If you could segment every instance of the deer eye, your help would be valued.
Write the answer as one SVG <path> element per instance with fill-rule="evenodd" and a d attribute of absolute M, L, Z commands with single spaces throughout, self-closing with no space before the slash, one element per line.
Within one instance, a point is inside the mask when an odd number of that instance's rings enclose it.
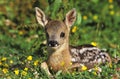
<path fill-rule="evenodd" d="M 65 33 L 63 32 L 61 32 L 60 36 L 62 39 L 65 35 Z"/>
<path fill-rule="evenodd" d="M 46 31 L 46 37 L 50 38 L 49 37 L 49 35 Z"/>

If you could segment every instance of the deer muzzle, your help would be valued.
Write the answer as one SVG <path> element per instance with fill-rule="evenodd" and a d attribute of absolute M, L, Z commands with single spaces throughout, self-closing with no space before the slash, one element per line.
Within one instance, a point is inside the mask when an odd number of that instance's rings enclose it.
<path fill-rule="evenodd" d="M 48 41 L 48 46 L 51 47 L 55 47 L 59 46 L 59 43 L 57 41 L 51 40 L 53 41 Z"/>

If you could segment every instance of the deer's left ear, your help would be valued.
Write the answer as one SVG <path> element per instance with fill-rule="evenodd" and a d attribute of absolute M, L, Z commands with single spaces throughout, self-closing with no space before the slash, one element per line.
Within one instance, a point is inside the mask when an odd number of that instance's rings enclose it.
<path fill-rule="evenodd" d="M 76 11 L 74 7 L 72 10 L 71 10 L 66 14 L 65 23 L 69 29 L 72 25 L 73 25 L 76 19 Z"/>

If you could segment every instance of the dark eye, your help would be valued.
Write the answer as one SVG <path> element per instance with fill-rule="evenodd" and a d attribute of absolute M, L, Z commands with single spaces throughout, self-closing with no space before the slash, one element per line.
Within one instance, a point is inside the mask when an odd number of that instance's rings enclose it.
<path fill-rule="evenodd" d="M 46 37 L 49 38 L 49 35 L 46 31 Z"/>
<path fill-rule="evenodd" d="M 63 32 L 61 32 L 60 37 L 62 37 L 62 39 L 65 35 L 65 33 Z"/>

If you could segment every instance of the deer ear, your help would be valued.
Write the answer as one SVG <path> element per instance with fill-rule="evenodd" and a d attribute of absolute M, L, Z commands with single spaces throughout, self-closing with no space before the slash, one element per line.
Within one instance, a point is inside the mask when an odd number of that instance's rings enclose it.
<path fill-rule="evenodd" d="M 66 14 L 65 23 L 67 26 L 68 27 L 70 28 L 74 23 L 76 19 L 76 11 L 74 7 L 72 10 L 71 10 Z"/>
<path fill-rule="evenodd" d="M 36 7 L 35 8 L 36 14 L 36 18 L 39 24 L 40 24 L 44 27 L 48 22 L 48 21 L 44 13 L 40 8 Z"/>

